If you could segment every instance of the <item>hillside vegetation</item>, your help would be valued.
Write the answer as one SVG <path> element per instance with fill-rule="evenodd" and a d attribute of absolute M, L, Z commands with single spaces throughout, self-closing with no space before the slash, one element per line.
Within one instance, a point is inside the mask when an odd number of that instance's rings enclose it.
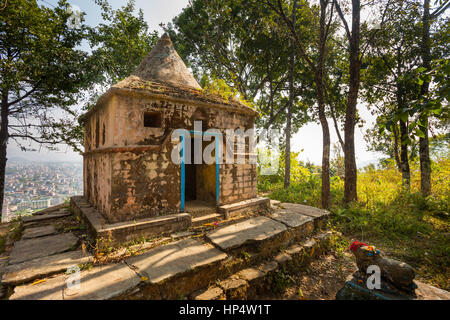
<path fill-rule="evenodd" d="M 378 169 L 371 165 L 358 171 L 358 202 L 343 206 L 343 181 L 337 174 L 331 178 L 332 202 L 330 222 L 332 228 L 342 233 L 345 239 L 344 244 L 354 239 L 377 245 L 387 256 L 407 262 L 415 268 L 420 279 L 446 290 L 450 289 L 450 187 L 450 159 L 445 158 L 432 162 L 432 194 L 424 199 L 420 192 L 420 172 L 418 163 L 411 163 L 411 187 L 409 191 L 402 187 L 401 173 L 390 163 Z M 320 168 L 309 165 L 303 165 L 294 159 L 291 164 L 293 168 L 291 186 L 287 189 L 283 189 L 283 175 L 259 176 L 259 192 L 268 192 L 268 197 L 285 202 L 291 202 L 320 207 L 320 180 Z"/>

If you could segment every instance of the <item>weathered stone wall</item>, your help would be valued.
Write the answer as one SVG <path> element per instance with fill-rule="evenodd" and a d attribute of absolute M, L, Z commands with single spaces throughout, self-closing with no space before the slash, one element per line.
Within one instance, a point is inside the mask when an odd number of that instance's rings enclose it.
<path fill-rule="evenodd" d="M 256 165 L 248 164 L 224 164 L 220 166 L 221 179 L 220 184 L 221 185 L 220 194 L 221 204 L 228 204 L 257 197 L 257 176 Z"/>
<path fill-rule="evenodd" d="M 180 206 L 180 170 L 178 165 L 173 164 L 170 160 L 171 145 L 164 147 L 160 152 L 126 152 L 113 154 L 112 159 L 112 180 L 111 199 L 112 203 L 110 212 L 106 214 L 108 220 L 112 222 L 123 221 L 147 217 L 178 213 Z"/>
<path fill-rule="evenodd" d="M 112 139 L 113 135 L 112 124 L 114 121 L 114 116 L 116 106 L 114 96 L 108 104 L 95 113 L 89 118 L 85 128 L 84 140 L 85 144 L 85 150 L 89 153 L 85 154 L 83 163 L 84 167 L 84 195 L 100 212 L 109 212 L 111 205 L 110 197 L 111 195 L 111 158 L 109 153 L 90 153 L 88 151 L 97 150 L 112 145 Z"/>
<path fill-rule="evenodd" d="M 223 109 L 196 106 L 191 103 L 182 104 L 130 95 L 115 95 L 103 102 L 104 106 L 100 108 L 87 119 L 85 130 L 84 180 L 85 186 L 85 195 L 89 200 L 104 216 L 111 223 L 174 213 L 178 213 L 180 206 L 180 166 L 171 162 L 171 153 L 176 144 L 170 141 L 170 135 L 174 129 L 182 128 L 194 130 L 194 120 L 201 119 L 204 123 L 203 128 L 219 128 L 224 134 L 226 129 L 235 129 L 239 127 L 245 130 L 253 127 L 255 117 Z M 226 204 L 256 197 L 256 165 L 242 164 L 222 164 L 220 168 L 220 204 Z M 198 165 L 197 177 L 197 199 L 215 203 L 215 165 Z M 144 116 L 146 112 L 161 114 L 161 126 L 157 128 L 144 126 Z"/>
<path fill-rule="evenodd" d="M 111 158 L 110 154 L 100 153 L 94 153 L 84 158 L 84 177 L 85 181 L 84 196 L 101 212 L 109 212 L 111 205 Z"/>

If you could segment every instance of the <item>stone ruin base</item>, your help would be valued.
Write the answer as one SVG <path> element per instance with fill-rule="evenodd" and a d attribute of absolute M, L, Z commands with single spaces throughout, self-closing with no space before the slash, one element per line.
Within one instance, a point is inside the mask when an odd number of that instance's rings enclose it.
<path fill-rule="evenodd" d="M 231 218 L 238 215 L 248 213 L 255 213 L 268 212 L 270 209 L 270 199 L 263 197 L 259 197 L 230 204 L 219 206 L 218 211 L 223 215 L 225 219 Z"/>
<path fill-rule="evenodd" d="M 352 275 L 349 276 L 344 286 L 336 295 L 336 300 L 450 300 L 450 292 L 440 289 L 418 281 L 414 280 L 415 289 L 411 292 L 401 291 L 395 288 L 389 283 L 382 279 L 381 282 L 381 289 L 368 289 L 366 283 L 367 277 L 361 276 L 359 270 Z"/>
<path fill-rule="evenodd" d="M 196 218 L 193 219 L 192 215 L 188 213 L 183 213 L 167 215 L 157 217 L 141 219 L 110 224 L 105 220 L 98 210 L 94 207 L 82 196 L 75 196 L 70 198 L 71 207 L 75 214 L 84 222 L 93 238 L 102 241 L 109 246 L 119 245 L 143 238 L 147 239 L 156 236 L 184 231 L 196 224 Z M 257 213 L 268 212 L 270 209 L 270 199 L 260 197 L 219 207 L 220 218 L 227 219 L 243 213 Z"/>
<path fill-rule="evenodd" d="M 75 214 L 84 222 L 90 233 L 95 239 L 101 240 L 109 245 L 123 244 L 143 237 L 147 238 L 162 234 L 176 232 L 188 229 L 191 225 L 191 217 L 188 213 L 183 213 L 163 216 L 116 223 L 112 224 L 108 224 L 99 211 L 94 208 L 83 196 L 75 196 L 70 198 L 71 207 Z"/>

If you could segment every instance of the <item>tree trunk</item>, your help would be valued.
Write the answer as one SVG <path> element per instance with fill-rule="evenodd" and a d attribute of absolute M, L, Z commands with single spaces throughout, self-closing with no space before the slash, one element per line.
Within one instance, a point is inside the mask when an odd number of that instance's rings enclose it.
<path fill-rule="evenodd" d="M 406 123 L 404 121 L 400 120 L 400 133 L 401 143 L 400 160 L 403 186 L 407 187 L 409 190 L 410 182 L 410 170 L 408 156 L 408 145 L 406 141 L 407 141 L 408 137 L 408 131 Z"/>
<path fill-rule="evenodd" d="M 431 163 L 429 153 L 429 149 L 428 126 L 428 117 L 423 116 L 421 122 L 424 126 L 423 131 L 425 137 L 419 139 L 419 155 L 420 159 L 421 181 L 421 192 L 423 196 L 427 196 L 431 194 Z"/>
<path fill-rule="evenodd" d="M 330 166 L 329 162 L 330 154 L 330 134 L 325 112 L 324 93 L 324 88 L 323 79 L 326 35 L 325 34 L 325 18 L 328 1 L 322 0 L 321 1 L 320 29 L 319 42 L 319 56 L 317 68 L 315 74 L 319 119 L 322 127 L 323 139 L 322 168 L 322 195 L 321 200 L 323 208 L 328 209 L 331 205 L 330 182 Z"/>
<path fill-rule="evenodd" d="M 345 169 L 344 192 L 344 198 L 345 204 L 357 200 L 357 172 L 355 156 L 354 133 L 357 106 L 357 102 L 360 82 L 360 66 L 361 68 L 360 56 L 360 0 L 352 0 L 352 27 L 350 43 L 350 59 L 349 74 L 350 78 L 349 89 L 349 93 L 346 110 L 345 124 L 344 133 L 345 131 L 344 151 L 345 161 L 344 159 Z"/>
<path fill-rule="evenodd" d="M 393 155 L 396 162 L 397 167 L 400 172 L 402 172 L 401 169 L 401 163 L 398 150 L 398 135 L 397 124 L 394 124 L 393 128 L 394 142 L 394 151 L 393 149 L 394 154 L 395 155 Z"/>
<path fill-rule="evenodd" d="M 431 195 L 431 165 L 429 153 L 428 123 L 428 118 L 426 114 L 421 114 L 420 121 L 421 125 L 420 128 L 425 136 L 419 139 L 419 152 L 421 175 L 421 193 L 425 196 Z M 431 61 L 430 36 L 430 0 L 424 0 L 423 26 L 422 27 L 422 44 L 421 48 L 422 54 L 422 65 L 426 70 L 430 70 Z M 426 102 L 429 88 L 429 82 L 425 80 L 421 88 L 421 96 L 423 101 Z"/>
<path fill-rule="evenodd" d="M 289 98 L 287 110 L 286 127 L 286 136 L 285 159 L 285 167 L 284 184 L 284 188 L 288 188 L 290 186 L 291 168 L 291 141 L 292 119 L 292 113 L 294 98 L 294 77 L 295 55 L 295 48 L 293 40 L 291 40 L 291 51 L 289 70 Z M 292 22 L 295 26 L 296 14 L 296 5 L 297 1 L 295 0 L 293 4 L 292 15 Z"/>
<path fill-rule="evenodd" d="M 409 190 L 410 182 L 410 171 L 408 155 L 408 140 L 409 136 L 408 131 L 408 127 L 406 122 L 400 119 L 399 121 L 400 133 L 400 170 L 402 174 L 402 185 Z M 401 52 L 399 47 L 397 54 L 397 66 L 398 74 L 397 72 L 396 93 L 397 111 L 400 112 L 405 108 L 405 89 L 404 84 L 400 78 L 402 74 L 401 66 L 402 66 Z"/>
<path fill-rule="evenodd" d="M 291 142 L 290 144 L 291 136 L 291 123 L 292 109 L 292 105 L 290 101 L 287 110 L 286 136 L 285 157 L 285 167 L 284 184 L 284 188 L 289 188 L 290 184 L 291 168 Z"/>
<path fill-rule="evenodd" d="M 319 119 L 322 127 L 323 139 L 322 166 L 322 182 L 321 197 L 322 207 L 326 209 L 330 207 L 331 203 L 330 182 L 330 135 L 329 128 L 324 109 L 325 105 L 323 99 L 323 87 L 318 83 L 321 83 L 322 77 L 321 72 L 317 72 L 319 73 L 316 77 L 317 87 L 318 103 L 318 107 Z"/>
<path fill-rule="evenodd" d="M 7 153 L 8 129 L 8 115 L 9 111 L 8 106 L 8 95 L 7 91 L 2 93 L 1 107 L 0 116 L 1 114 L 0 133 L 0 218 L 1 218 L 3 210 L 5 179 L 5 175 L 7 159 L 6 157 Z"/>

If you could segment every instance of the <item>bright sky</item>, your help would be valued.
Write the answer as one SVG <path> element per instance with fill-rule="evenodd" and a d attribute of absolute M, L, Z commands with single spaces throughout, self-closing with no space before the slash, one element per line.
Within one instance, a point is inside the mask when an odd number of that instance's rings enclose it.
<path fill-rule="evenodd" d="M 161 33 L 160 23 L 168 23 L 188 5 L 188 0 L 136 0 L 136 7 L 142 9 L 146 20 L 152 30 L 156 29 Z M 292 143 L 292 151 L 299 151 L 303 149 L 299 157 L 302 160 L 308 160 L 316 164 L 321 164 L 322 144 L 322 132 L 319 124 L 310 123 L 301 128 L 298 133 L 293 136 Z M 9 159 L 18 157 L 34 161 L 82 161 L 81 155 L 73 152 L 66 146 L 61 146 L 60 152 L 50 152 L 42 148 L 40 152 L 22 152 L 15 145 L 12 140 L 8 146 L 8 157 Z M 361 129 L 357 127 L 355 131 L 356 160 L 359 167 L 366 165 L 371 162 L 375 162 L 380 157 L 378 154 L 366 151 L 366 144 L 363 138 L 363 134 L 371 125 L 375 120 L 373 116 L 367 110 L 363 104 L 358 107 L 362 117 L 366 122 L 365 126 Z M 95 4 L 93 0 L 69 0 L 69 4 L 79 8 L 86 13 L 86 23 L 93 26 L 102 21 L 99 8 Z M 112 7 L 116 9 L 126 4 L 127 0 L 108 0 Z M 331 120 L 329 122 L 332 144 L 338 140 Z M 37 0 L 44 5 L 56 5 L 57 0 Z"/>

